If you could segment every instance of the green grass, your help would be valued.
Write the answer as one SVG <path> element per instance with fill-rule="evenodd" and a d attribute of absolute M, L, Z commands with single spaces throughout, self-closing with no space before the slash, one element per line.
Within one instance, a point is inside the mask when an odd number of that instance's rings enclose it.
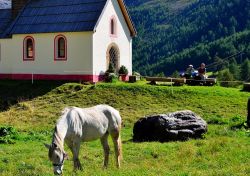
<path fill-rule="evenodd" d="M 50 143 L 53 128 L 59 116 L 62 109 L 66 106 L 72 106 L 87 107 L 99 104 L 108 104 L 118 109 L 122 116 L 125 127 L 122 129 L 123 151 L 123 157 L 122 168 L 119 170 L 115 168 L 113 146 L 110 140 L 111 148 L 110 167 L 106 170 L 102 169 L 103 154 L 100 142 L 96 141 L 82 144 L 81 148 L 80 159 L 85 169 L 76 173 L 72 173 L 72 160 L 66 161 L 64 171 L 65 175 L 139 175 L 237 175 L 250 175 L 250 132 L 243 128 L 232 130 L 232 126 L 244 122 L 246 114 L 246 106 L 248 98 L 250 94 L 237 89 L 217 87 L 189 87 L 151 86 L 141 82 L 134 84 L 119 83 L 113 84 L 107 84 L 101 83 L 96 86 L 90 85 L 83 85 L 75 83 L 60 83 L 36 82 L 35 85 L 31 85 L 27 82 L 20 82 L 4 81 L 0 83 L 0 95 L 1 99 L 5 98 L 4 103 L 8 99 L 7 95 L 13 100 L 3 107 L 0 113 L 0 126 L 12 126 L 19 131 L 14 140 L 15 144 L 0 144 L 0 175 L 6 176 L 11 175 L 52 175 L 52 168 L 47 156 L 47 150 L 42 143 Z M 186 109 L 192 110 L 204 118 L 209 124 L 209 128 L 208 132 L 203 140 L 192 140 L 185 142 L 178 142 L 160 143 L 156 142 L 146 143 L 135 143 L 131 142 L 133 125 L 138 119 L 146 115 L 172 112 L 178 110 L 183 110 Z M 72 156 L 67 147 L 66 149 L 71 159 Z M 17 85 L 20 89 L 16 89 Z"/>

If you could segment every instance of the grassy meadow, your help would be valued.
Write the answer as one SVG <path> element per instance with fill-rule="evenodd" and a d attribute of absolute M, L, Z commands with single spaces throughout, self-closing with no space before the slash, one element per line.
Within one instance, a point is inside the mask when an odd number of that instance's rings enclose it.
<path fill-rule="evenodd" d="M 237 127 L 245 122 L 247 113 L 246 106 L 250 93 L 244 92 L 234 88 L 210 87 L 193 87 L 185 86 L 181 87 L 159 86 L 152 86 L 142 82 L 134 84 L 124 83 L 116 83 L 112 84 L 100 83 L 96 85 L 84 85 L 76 83 L 50 82 L 36 82 L 32 86 L 30 82 L 0 81 L 0 127 L 13 127 L 13 132 L 5 138 L 5 141 L 0 139 L 0 176 L 14 175 L 27 176 L 35 175 L 48 176 L 53 175 L 52 167 L 47 155 L 47 150 L 42 143 L 51 143 L 53 129 L 62 109 L 66 106 L 88 107 L 99 104 L 108 104 L 118 109 L 123 119 L 124 126 L 122 130 L 123 152 L 122 169 L 116 169 L 114 161 L 114 153 L 112 141 L 110 139 L 111 152 L 109 169 L 102 170 L 103 152 L 99 140 L 82 144 L 81 148 L 80 159 L 84 168 L 84 171 L 73 172 L 72 161 L 72 156 L 67 147 L 65 148 L 71 158 L 65 162 L 64 175 L 93 175 L 108 176 L 112 175 L 131 176 L 137 176 L 146 175 L 150 176 L 161 175 L 176 175 L 180 176 L 197 175 L 237 175 L 241 176 L 250 175 L 250 131 L 244 128 Z M 208 132 L 202 140 L 191 140 L 184 142 L 177 142 L 161 143 L 155 142 L 135 143 L 131 141 L 133 133 L 133 125 L 138 119 L 147 115 L 172 112 L 186 109 L 191 110 L 203 117 L 208 123 Z"/>

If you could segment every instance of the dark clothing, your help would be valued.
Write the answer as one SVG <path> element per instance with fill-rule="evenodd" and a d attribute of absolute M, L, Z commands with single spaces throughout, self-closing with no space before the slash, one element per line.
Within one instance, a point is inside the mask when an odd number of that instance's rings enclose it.
<path fill-rule="evenodd" d="M 199 68 L 198 71 L 199 74 L 205 74 L 206 72 L 206 68 Z"/>
<path fill-rule="evenodd" d="M 205 80 L 206 68 L 201 68 L 201 66 L 198 70 L 198 76 L 199 76 L 201 80 Z"/>

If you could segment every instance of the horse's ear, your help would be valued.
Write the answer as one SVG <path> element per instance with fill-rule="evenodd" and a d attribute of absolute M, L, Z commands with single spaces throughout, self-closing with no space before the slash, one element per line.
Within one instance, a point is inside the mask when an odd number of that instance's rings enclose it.
<path fill-rule="evenodd" d="M 52 148 L 56 149 L 57 148 L 57 144 L 55 143 L 53 143 L 52 146 Z"/>
<path fill-rule="evenodd" d="M 48 149 L 50 149 L 51 145 L 47 144 L 44 143 L 44 146 Z"/>

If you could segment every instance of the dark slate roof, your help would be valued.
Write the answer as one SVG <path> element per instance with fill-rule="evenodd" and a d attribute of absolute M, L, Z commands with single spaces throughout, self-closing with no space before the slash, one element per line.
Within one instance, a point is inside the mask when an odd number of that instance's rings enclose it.
<path fill-rule="evenodd" d="M 4 32 L 11 22 L 12 17 L 11 13 L 11 9 L 0 9 L 0 38 L 2 37 Z"/>
<path fill-rule="evenodd" d="M 107 0 L 30 0 L 23 10 L 7 31 L 7 35 L 18 34 L 44 33 L 53 32 L 66 32 L 89 31 L 93 31 L 96 24 L 103 10 Z"/>

